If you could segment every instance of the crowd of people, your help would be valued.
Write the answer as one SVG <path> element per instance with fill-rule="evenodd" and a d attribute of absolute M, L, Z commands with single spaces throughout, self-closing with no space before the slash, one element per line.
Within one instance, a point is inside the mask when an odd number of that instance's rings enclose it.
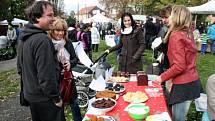
<path fill-rule="evenodd" d="M 99 48 L 100 40 L 105 38 L 103 34 L 114 34 L 114 39 L 116 45 L 104 51 L 110 53 L 116 51 L 119 66 L 118 67 L 118 71 L 134 74 L 143 69 L 142 57 L 145 49 L 150 49 L 153 41 L 156 37 L 160 37 L 162 41 L 161 45 L 155 49 L 156 53 L 163 53 L 164 57 L 163 62 L 159 64 L 160 70 L 159 75 L 155 81 L 160 84 L 164 83 L 170 79 L 172 82 L 171 91 L 169 92 L 168 101 L 171 108 L 172 120 L 175 121 L 185 121 L 191 102 L 200 96 L 202 89 L 196 66 L 197 55 L 198 51 L 191 27 L 192 25 L 192 16 L 190 12 L 185 6 L 179 5 L 169 5 L 162 9 L 160 13 L 161 20 L 157 20 L 155 24 L 152 22 L 152 18 L 148 16 L 148 19 L 144 25 L 139 21 L 135 21 L 130 13 L 124 13 L 121 17 L 121 24 L 120 28 L 114 28 L 115 32 L 112 33 L 112 25 L 110 24 L 107 30 L 103 30 L 98 24 L 94 23 L 79 25 L 72 23 L 68 24 L 64 19 L 54 17 L 53 6 L 50 2 L 44 1 L 37 1 L 26 9 L 26 14 L 30 22 L 23 28 L 19 38 L 17 68 L 20 75 L 23 86 L 23 94 L 29 105 L 33 121 L 65 121 L 64 107 L 65 107 L 59 87 L 65 71 L 72 71 L 72 69 L 79 61 L 76 55 L 72 42 L 82 41 L 84 50 L 91 60 L 92 58 L 92 52 L 98 52 Z M 72 96 L 69 103 L 74 121 L 82 121 L 82 116 L 77 101 L 77 90 L 73 81 L 71 90 L 72 92 Z M 207 34 L 204 30 L 201 39 L 206 41 L 208 38 L 211 40 L 212 54 L 214 54 L 215 38 L 214 39 L 215 27 L 215 23 L 209 27 Z M 208 107 L 211 120 L 215 120 L 214 117 L 215 109 L 213 96 L 210 97 L 214 92 L 210 84 L 207 87 L 207 91 L 209 95 Z M 12 41 L 15 33 L 12 31 L 7 33 Z M 214 83 L 214 81 L 210 81 L 207 83 Z M 213 80 L 213 76 L 208 80 Z"/>

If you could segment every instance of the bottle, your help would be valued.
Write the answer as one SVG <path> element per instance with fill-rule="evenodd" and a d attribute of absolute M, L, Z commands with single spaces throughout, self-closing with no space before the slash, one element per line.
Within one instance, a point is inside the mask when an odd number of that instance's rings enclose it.
<path fill-rule="evenodd" d="M 137 74 L 137 85 L 140 86 L 148 86 L 148 79 L 147 74 L 146 74 L 142 71 L 138 71 Z"/>

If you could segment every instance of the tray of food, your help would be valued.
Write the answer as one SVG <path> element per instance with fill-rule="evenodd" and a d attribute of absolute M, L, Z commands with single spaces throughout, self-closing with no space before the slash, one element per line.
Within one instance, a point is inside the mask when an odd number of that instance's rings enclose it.
<path fill-rule="evenodd" d="M 111 111 L 116 105 L 117 103 L 114 99 L 110 98 L 97 98 L 99 99 L 95 99 L 92 103 L 91 105 L 93 109 L 93 110 L 100 111 L 98 112 L 105 113 Z"/>
<path fill-rule="evenodd" d="M 139 91 L 135 92 L 128 92 L 124 95 L 123 96 L 124 101 L 132 103 L 137 103 L 146 102 L 148 100 L 148 96 L 143 92 Z"/>
<path fill-rule="evenodd" d="M 115 121 L 115 119 L 111 116 L 101 116 L 91 115 L 87 115 L 89 116 L 85 116 L 83 120 L 84 121 Z"/>
<path fill-rule="evenodd" d="M 129 81 L 129 78 L 125 77 L 116 76 L 112 76 L 110 77 L 105 81 L 108 83 L 115 83 L 113 82 L 120 83 L 125 83 Z"/>
<path fill-rule="evenodd" d="M 117 98 L 117 96 L 115 92 L 110 90 L 103 90 L 105 91 L 100 91 L 96 93 L 95 97 L 96 99 L 99 98 L 111 98 L 116 100 Z"/>
<path fill-rule="evenodd" d="M 106 89 L 111 90 L 118 94 L 119 93 L 121 93 L 125 91 L 125 89 L 124 85 L 116 83 L 107 83 L 106 86 L 107 84 Z"/>

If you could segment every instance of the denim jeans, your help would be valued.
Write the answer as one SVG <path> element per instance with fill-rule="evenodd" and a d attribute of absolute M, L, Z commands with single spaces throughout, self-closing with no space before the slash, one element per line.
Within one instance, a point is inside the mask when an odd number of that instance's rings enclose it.
<path fill-rule="evenodd" d="M 190 105 L 192 101 L 185 101 L 185 102 L 174 104 L 172 107 L 173 121 L 185 121 L 187 113 L 188 113 Z"/>
<path fill-rule="evenodd" d="M 70 105 L 73 118 L 73 121 L 82 121 L 82 117 L 79 106 L 77 102 L 77 100 L 71 100 L 71 101 Z"/>
<path fill-rule="evenodd" d="M 207 48 L 207 44 L 202 44 L 201 47 L 201 54 L 205 54 Z"/>
<path fill-rule="evenodd" d="M 215 40 L 211 40 L 211 53 L 214 54 L 215 54 Z"/>

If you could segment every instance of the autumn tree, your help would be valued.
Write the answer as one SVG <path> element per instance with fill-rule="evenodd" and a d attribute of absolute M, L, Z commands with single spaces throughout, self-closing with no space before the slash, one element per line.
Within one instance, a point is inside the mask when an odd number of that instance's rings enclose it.
<path fill-rule="evenodd" d="M 133 14 L 140 14 L 153 15 L 157 15 L 161 9 L 165 6 L 169 4 L 178 4 L 188 6 L 194 6 L 202 4 L 208 1 L 206 0 L 99 0 L 99 3 L 104 6 L 106 11 L 109 13 L 113 12 L 111 11 L 115 9 L 120 17 L 121 13 L 127 11 Z"/>
<path fill-rule="evenodd" d="M 15 18 L 26 19 L 24 9 L 28 7 L 27 6 L 31 5 L 35 0 L 0 0 L 0 20 L 5 20 L 5 19 L 9 21 L 10 22 Z M 62 7 L 63 9 L 63 4 L 64 0 L 48 0 L 53 3 L 55 8 L 55 12 L 58 14 L 61 13 Z"/>

